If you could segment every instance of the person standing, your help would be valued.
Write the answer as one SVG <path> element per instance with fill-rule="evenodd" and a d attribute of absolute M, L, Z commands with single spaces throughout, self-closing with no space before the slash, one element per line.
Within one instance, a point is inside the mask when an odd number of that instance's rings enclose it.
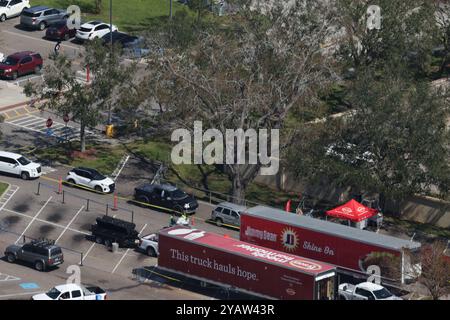
<path fill-rule="evenodd" d="M 59 55 L 59 53 L 61 45 L 61 41 L 59 39 L 58 42 L 56 44 L 54 48 L 54 52 L 55 58 Z"/>

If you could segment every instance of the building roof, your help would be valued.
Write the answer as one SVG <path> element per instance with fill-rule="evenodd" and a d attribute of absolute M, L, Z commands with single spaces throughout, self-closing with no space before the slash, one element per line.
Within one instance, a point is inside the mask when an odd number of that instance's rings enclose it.
<path fill-rule="evenodd" d="M 263 206 L 256 206 L 245 211 L 242 215 L 246 215 L 264 218 L 271 221 L 292 225 L 318 232 L 337 236 L 359 242 L 375 245 L 389 249 L 396 250 L 401 250 L 402 248 L 413 249 L 420 248 L 421 244 L 417 242 L 402 239 L 372 232 L 331 222 L 305 216 L 295 214 L 269 207 Z"/>
<path fill-rule="evenodd" d="M 251 259 L 279 266 L 299 272 L 316 276 L 336 270 L 335 266 L 329 264 L 287 253 L 259 246 L 221 235 L 207 232 L 197 229 L 193 229 L 180 226 L 163 229 L 159 231 L 159 235 L 175 238 L 187 242 L 191 242 L 213 249 L 245 257 Z"/>

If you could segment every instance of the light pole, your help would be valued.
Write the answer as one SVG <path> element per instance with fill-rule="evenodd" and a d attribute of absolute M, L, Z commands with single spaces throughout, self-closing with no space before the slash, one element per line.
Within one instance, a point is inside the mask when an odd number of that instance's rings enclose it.
<path fill-rule="evenodd" d="M 172 6 L 172 1 L 174 0 L 170 0 L 170 12 L 169 16 L 171 20 L 172 18 L 172 11 L 173 13 Z"/>
<path fill-rule="evenodd" d="M 111 49 L 110 56 L 111 61 L 112 63 L 113 53 L 113 43 L 112 24 L 112 0 L 110 0 L 109 9 L 110 27 L 110 51 Z M 112 117 L 111 110 L 112 112 L 111 99 L 108 108 L 108 125 L 111 125 L 111 119 Z M 112 64 L 111 62 L 110 66 Z"/>

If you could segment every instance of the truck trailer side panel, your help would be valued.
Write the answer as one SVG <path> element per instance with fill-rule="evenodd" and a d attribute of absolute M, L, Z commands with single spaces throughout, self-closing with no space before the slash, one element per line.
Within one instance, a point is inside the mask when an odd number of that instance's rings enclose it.
<path fill-rule="evenodd" d="M 257 247 L 232 239 L 221 237 L 225 249 L 215 246 L 170 236 L 160 231 L 159 238 L 159 249 L 158 266 L 164 268 L 216 283 L 234 287 L 246 292 L 251 292 L 257 295 L 280 299 L 306 299 L 311 300 L 315 298 L 316 277 L 322 273 L 318 272 L 302 272 L 302 268 L 309 268 L 316 269 L 322 267 L 309 260 L 303 260 L 297 256 L 293 263 L 299 265 L 298 271 L 294 268 L 285 267 L 276 263 L 272 263 L 242 254 L 246 249 L 258 251 Z M 329 276 L 334 276 L 334 268 L 323 264 L 323 274 Z M 236 252 L 228 251 L 232 246 L 237 247 Z M 277 254 L 275 250 L 270 253 Z M 258 250 L 266 251 L 262 248 Z"/>
<path fill-rule="evenodd" d="M 386 252 L 400 257 L 400 252 L 363 243 L 321 233 L 313 231 L 296 226 L 265 220 L 251 216 L 243 215 L 241 218 L 241 230 L 240 239 L 243 241 L 269 248 L 313 259 L 356 270 L 360 270 L 360 265 L 367 255 L 373 252 Z M 260 236 L 261 232 L 267 236 Z"/>

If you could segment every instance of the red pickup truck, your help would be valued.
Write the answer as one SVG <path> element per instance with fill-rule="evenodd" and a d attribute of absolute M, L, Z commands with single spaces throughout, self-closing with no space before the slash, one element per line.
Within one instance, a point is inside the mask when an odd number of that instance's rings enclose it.
<path fill-rule="evenodd" d="M 0 64 L 0 78 L 7 78 L 11 79 L 16 80 L 18 76 L 34 73 L 40 73 L 43 65 L 43 60 L 40 54 L 35 52 L 27 51 L 15 53 L 9 56 L 3 61 Z"/>

